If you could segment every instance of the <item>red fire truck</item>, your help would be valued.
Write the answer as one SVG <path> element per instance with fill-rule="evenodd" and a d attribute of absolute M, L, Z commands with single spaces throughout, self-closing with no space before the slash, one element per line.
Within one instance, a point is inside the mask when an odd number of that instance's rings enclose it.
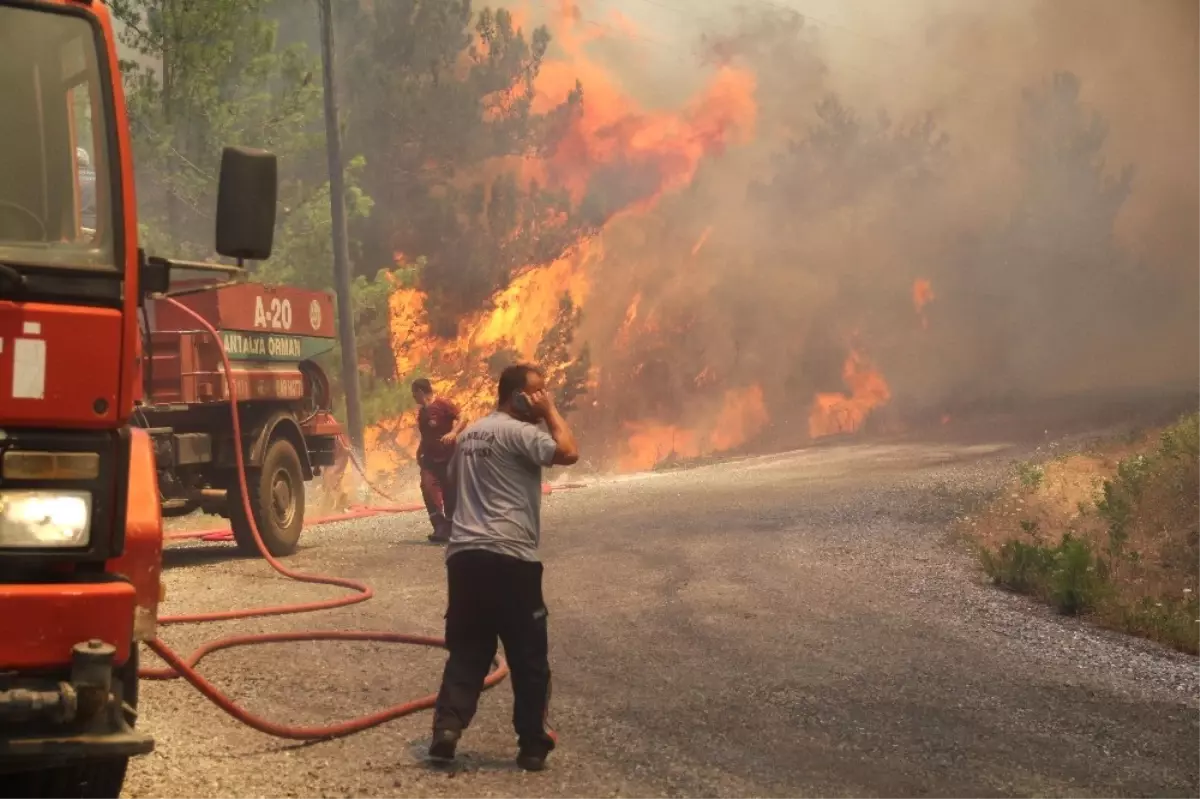
<path fill-rule="evenodd" d="M 328 414 L 327 384 L 304 354 L 332 336 L 332 310 L 325 296 L 239 285 L 191 291 L 179 297 L 217 328 L 238 367 L 234 377 L 245 403 L 242 442 L 233 442 L 228 419 L 228 392 L 216 345 L 198 326 L 147 297 L 168 288 L 171 264 L 140 249 L 129 134 L 110 15 L 100 0 L 0 0 L 0 319 L 0 792 L 26 796 L 118 796 L 129 757 L 151 751 L 154 741 L 137 729 L 137 643 L 154 637 L 160 592 L 162 515 L 196 507 L 227 510 L 237 530 L 247 528 L 231 505 L 232 446 L 244 446 L 253 510 L 269 549 L 289 552 L 302 525 L 303 481 L 331 459 L 337 430 Z M 255 150 L 227 150 L 221 166 L 215 250 L 236 263 L 269 257 L 274 226 L 277 169 L 273 156 Z"/>

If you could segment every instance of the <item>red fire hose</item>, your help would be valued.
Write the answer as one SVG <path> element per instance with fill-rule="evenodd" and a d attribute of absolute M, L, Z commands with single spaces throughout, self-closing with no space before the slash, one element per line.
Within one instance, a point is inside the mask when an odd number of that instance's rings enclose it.
<path fill-rule="evenodd" d="M 231 636 L 206 643 L 184 659 L 158 637 L 146 643 L 169 667 L 142 669 L 138 674 L 144 679 L 167 680 L 182 677 L 226 713 L 258 731 L 276 737 L 297 740 L 329 739 L 349 735 L 434 706 L 436 695 L 431 695 L 393 706 L 370 715 L 324 726 L 292 726 L 273 722 L 251 713 L 234 702 L 200 674 L 195 667 L 209 654 L 224 649 L 268 643 L 327 640 L 397 643 L 444 648 L 443 638 L 384 631 L 318 630 Z M 267 551 L 255 522 L 250 503 L 242 447 L 234 447 L 242 504 L 256 544 L 262 556 L 273 569 L 285 577 L 301 582 L 342 587 L 354 592 L 344 596 L 322 601 L 208 613 L 168 616 L 159 618 L 160 625 L 208 622 L 319 611 L 365 602 L 373 596 L 373 589 L 364 583 L 344 578 L 299 572 L 287 567 Z M 167 297 L 168 302 L 192 317 L 211 334 L 220 350 L 230 401 L 234 441 L 242 441 L 236 385 L 227 353 L 216 330 L 201 316 L 183 304 Z M 389 508 L 366 508 L 318 520 L 317 523 L 416 510 L 422 506 L 397 506 Z M 490 688 L 502 681 L 509 671 L 503 657 L 497 656 L 494 668 L 486 677 L 484 687 Z M 208 531 L 169 536 L 218 540 L 229 536 L 229 531 Z M 362 474 L 362 467 L 352 458 L 355 468 Z"/>

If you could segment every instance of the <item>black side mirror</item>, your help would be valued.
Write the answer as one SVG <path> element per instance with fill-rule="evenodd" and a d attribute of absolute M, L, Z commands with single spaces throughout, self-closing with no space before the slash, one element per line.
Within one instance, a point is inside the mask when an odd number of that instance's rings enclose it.
<path fill-rule="evenodd" d="M 226 147 L 223 151 L 220 170 L 216 222 L 216 250 L 221 256 L 242 260 L 264 260 L 270 257 L 273 245 L 278 184 L 276 155 L 266 151 L 242 147 Z"/>
<path fill-rule="evenodd" d="M 143 296 L 166 293 L 170 287 L 170 263 L 164 259 L 147 257 L 144 250 L 139 249 L 138 253 L 139 263 L 139 287 Z"/>

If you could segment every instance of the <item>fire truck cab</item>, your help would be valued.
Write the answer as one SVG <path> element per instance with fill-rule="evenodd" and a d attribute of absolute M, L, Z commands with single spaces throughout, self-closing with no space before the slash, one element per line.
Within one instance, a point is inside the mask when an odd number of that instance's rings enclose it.
<path fill-rule="evenodd" d="M 137 729 L 138 643 L 154 637 L 160 591 L 162 516 L 151 434 L 130 423 L 138 387 L 139 318 L 149 290 L 164 289 L 139 245 L 130 142 L 110 14 L 100 0 L 0 0 L 0 367 L 0 793 L 24 796 L 119 796 L 129 756 L 151 752 L 153 739 Z M 262 180 L 274 176 L 274 157 L 235 159 L 223 170 L 216 251 L 229 258 L 266 258 L 274 229 L 275 188 Z"/>

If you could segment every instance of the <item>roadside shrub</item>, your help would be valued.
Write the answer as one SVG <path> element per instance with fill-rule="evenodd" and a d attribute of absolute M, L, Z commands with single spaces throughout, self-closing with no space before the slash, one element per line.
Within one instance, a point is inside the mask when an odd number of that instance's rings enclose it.
<path fill-rule="evenodd" d="M 1200 460 L 1200 413 L 1187 415 L 1181 421 L 1165 430 L 1161 435 L 1160 452 L 1164 457 L 1194 461 Z"/>
<path fill-rule="evenodd" d="M 1182 597 L 1161 597 L 1154 599 L 1147 597 L 1130 606 L 1121 609 L 1121 628 L 1132 633 L 1170 644 L 1176 648 L 1194 654 L 1200 653 L 1200 601 L 1192 591 Z"/>
<path fill-rule="evenodd" d="M 1060 612 L 1072 615 L 1091 611 L 1098 607 L 1108 591 L 1108 566 L 1106 561 L 1095 553 L 1089 543 L 1068 533 L 1063 536 L 1054 558 L 1054 569 L 1051 575 L 1051 599 Z"/>
<path fill-rule="evenodd" d="M 1017 485 L 997 498 L 990 510 L 972 524 L 979 535 L 981 566 L 995 584 L 1010 590 L 1035 596 L 1066 614 L 1087 614 L 1106 626 L 1147 637 L 1190 653 L 1200 653 L 1200 414 L 1192 412 L 1149 440 L 1144 434 L 1109 442 L 1103 448 L 1038 466 L 1027 463 L 1015 464 Z"/>
<path fill-rule="evenodd" d="M 1049 549 L 1040 545 L 1032 545 L 1015 539 L 1004 543 L 996 554 L 984 549 L 981 554 L 983 568 L 996 584 L 1017 592 L 1037 594 L 1047 582 L 1047 575 L 1051 572 L 1052 555 Z"/>
<path fill-rule="evenodd" d="M 1090 611 L 1097 607 L 1106 592 L 1108 573 L 1107 563 L 1093 551 L 1093 547 L 1086 541 L 1065 532 L 1058 544 L 1052 547 L 1036 543 L 1032 544 L 1014 539 L 1003 544 L 997 553 L 982 551 L 983 568 L 996 584 L 1016 592 L 1035 595 L 1050 603 L 1061 613 L 1074 615 Z"/>
<path fill-rule="evenodd" d="M 1043 483 L 1045 476 L 1045 471 L 1042 466 L 1030 463 L 1017 463 L 1016 470 L 1022 486 L 1027 489 L 1036 489 Z"/>

